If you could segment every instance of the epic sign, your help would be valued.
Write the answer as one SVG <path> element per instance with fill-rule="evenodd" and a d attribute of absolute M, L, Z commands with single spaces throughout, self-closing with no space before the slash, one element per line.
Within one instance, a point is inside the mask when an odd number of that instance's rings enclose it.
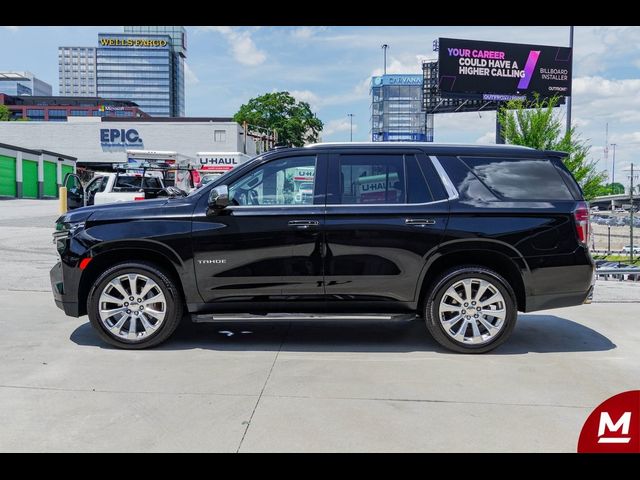
<path fill-rule="evenodd" d="M 100 129 L 100 143 L 103 148 L 118 149 L 131 146 L 139 148 L 143 146 L 143 141 L 136 129 L 113 129 Z"/>
<path fill-rule="evenodd" d="M 536 92 L 545 98 L 554 95 L 571 96 L 571 62 L 572 48 L 481 41 L 440 38 L 438 67 L 439 71 L 439 87 L 442 93 L 477 94 L 530 95 Z"/>

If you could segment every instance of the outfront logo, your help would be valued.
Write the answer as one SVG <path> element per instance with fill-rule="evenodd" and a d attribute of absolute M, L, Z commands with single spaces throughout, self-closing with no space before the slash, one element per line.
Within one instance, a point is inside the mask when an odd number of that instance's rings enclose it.
<path fill-rule="evenodd" d="M 615 395 L 598 406 L 590 415 L 586 421 L 581 432 L 578 444 L 578 453 L 640 453 L 640 390 L 634 390 Z"/>
<path fill-rule="evenodd" d="M 144 146 L 143 141 L 136 129 L 115 129 L 100 129 L 100 143 L 104 151 L 105 149 L 114 150 L 123 150 L 127 147 L 135 147 L 140 148 Z"/>

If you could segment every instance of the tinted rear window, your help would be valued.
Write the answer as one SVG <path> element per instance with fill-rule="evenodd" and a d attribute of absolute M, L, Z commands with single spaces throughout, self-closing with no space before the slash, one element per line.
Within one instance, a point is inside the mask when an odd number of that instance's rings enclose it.
<path fill-rule="evenodd" d="M 119 175 L 114 188 L 122 191 L 127 190 L 136 191 L 140 189 L 142 184 L 142 176 L 131 176 Z M 145 177 L 145 188 L 162 188 L 160 183 L 158 179 L 154 177 Z"/>
<path fill-rule="evenodd" d="M 559 172 L 549 159 L 529 159 L 523 158 L 519 159 L 476 157 L 461 157 L 462 162 L 471 170 L 477 179 L 493 193 L 500 198 L 507 200 L 540 200 L 544 201 L 559 200 L 573 200 L 574 197 L 562 178 Z"/>

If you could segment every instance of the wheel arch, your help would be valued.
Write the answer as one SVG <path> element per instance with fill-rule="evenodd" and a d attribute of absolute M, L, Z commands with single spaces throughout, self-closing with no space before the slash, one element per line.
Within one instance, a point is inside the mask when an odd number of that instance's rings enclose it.
<path fill-rule="evenodd" d="M 422 273 L 417 307 L 419 313 L 423 311 L 427 292 L 433 279 L 448 269 L 464 265 L 479 265 L 495 271 L 505 278 L 515 293 L 518 311 L 525 311 L 527 292 L 524 278 L 528 273 L 528 266 L 522 257 L 514 258 L 509 254 L 512 247 L 506 248 L 500 244 L 495 245 L 488 242 L 461 242 L 448 245 L 446 249 L 441 249 L 432 256 L 425 266 Z"/>
<path fill-rule="evenodd" d="M 181 262 L 163 249 L 159 250 L 155 245 L 146 245 L 142 243 L 130 244 L 112 245 L 91 252 L 92 261 L 88 265 L 83 272 L 80 280 L 78 292 L 78 301 L 79 315 L 87 315 L 87 302 L 89 293 L 96 279 L 108 268 L 117 263 L 129 261 L 140 261 L 155 264 L 173 279 L 182 294 L 182 298 L 186 300 L 185 291 L 183 283 L 184 269 Z"/>

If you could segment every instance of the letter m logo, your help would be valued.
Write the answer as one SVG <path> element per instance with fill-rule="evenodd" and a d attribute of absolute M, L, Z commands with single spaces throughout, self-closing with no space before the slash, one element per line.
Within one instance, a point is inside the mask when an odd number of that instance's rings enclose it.
<path fill-rule="evenodd" d="M 601 411 L 598 432 L 598 443 L 629 443 L 632 438 L 628 436 L 631 422 L 631 412 L 624 412 L 617 421 L 615 424 L 607 411 Z M 614 434 L 620 430 L 622 431 L 614 436 L 604 436 L 607 431 L 610 434 Z"/>

